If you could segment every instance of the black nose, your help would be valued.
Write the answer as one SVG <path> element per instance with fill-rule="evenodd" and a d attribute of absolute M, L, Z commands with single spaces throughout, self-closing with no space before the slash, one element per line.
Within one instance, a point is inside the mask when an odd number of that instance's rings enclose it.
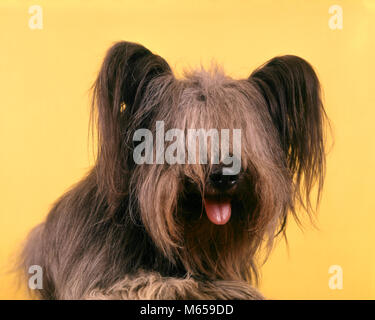
<path fill-rule="evenodd" d="M 209 177 L 211 185 L 216 189 L 220 191 L 226 191 L 230 189 L 237 184 L 237 183 L 239 179 L 239 174 L 235 174 L 229 175 L 228 174 L 224 175 L 223 172 L 222 168 L 211 173 Z"/>

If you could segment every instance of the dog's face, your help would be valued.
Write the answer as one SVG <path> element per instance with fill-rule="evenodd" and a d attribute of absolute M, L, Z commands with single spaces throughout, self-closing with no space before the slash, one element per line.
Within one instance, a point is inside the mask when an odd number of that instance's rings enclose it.
<path fill-rule="evenodd" d="M 114 45 L 108 53 L 95 86 L 95 94 L 98 113 L 100 146 L 97 169 L 102 178 L 102 189 L 114 204 L 122 197 L 127 197 L 129 216 L 142 223 L 157 246 L 171 262 L 180 264 L 190 273 L 210 278 L 237 279 L 249 278 L 255 270 L 254 261 L 255 253 L 264 240 L 272 241 L 277 232 L 284 228 L 288 212 L 294 212 L 296 202 L 304 204 L 309 211 L 309 194 L 316 177 L 322 186 L 324 170 L 323 122 L 325 113 L 320 100 L 319 83 L 310 65 L 302 59 L 292 56 L 276 58 L 254 72 L 248 79 L 234 80 L 216 68 L 209 72 L 202 70 L 186 74 L 183 79 L 176 79 L 165 61 L 140 45 L 125 42 Z M 204 135 L 190 135 L 193 130 Z M 146 130 L 141 139 L 137 133 Z M 203 140 L 205 148 L 201 149 Z"/>

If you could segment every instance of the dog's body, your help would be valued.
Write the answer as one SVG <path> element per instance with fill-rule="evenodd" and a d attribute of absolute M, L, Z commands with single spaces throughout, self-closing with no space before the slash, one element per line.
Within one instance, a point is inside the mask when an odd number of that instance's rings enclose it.
<path fill-rule="evenodd" d="M 309 213 L 311 209 L 309 195 L 314 182 L 318 180 L 320 192 L 323 181 L 325 160 L 324 156 L 323 125 L 325 114 L 321 101 L 319 82 L 312 68 L 306 61 L 294 56 L 276 57 L 254 72 L 247 80 L 233 80 L 217 70 L 210 72 L 200 71 L 189 74 L 185 79 L 176 79 L 165 61 L 138 44 L 122 42 L 110 48 L 94 87 L 94 107 L 98 121 L 99 147 L 96 165 L 86 177 L 58 200 L 44 223 L 32 231 L 22 255 L 22 266 L 27 270 L 30 265 L 39 265 L 44 269 L 43 288 L 38 295 L 45 299 L 262 299 L 262 295 L 249 283 L 257 281 L 256 253 L 264 240 L 269 248 L 276 234 L 284 230 L 288 212 L 295 214 L 296 203 L 302 204 Z M 136 130 L 143 127 L 155 132 L 156 121 L 164 121 L 165 129 L 241 129 L 241 169 L 239 173 L 225 176 L 223 164 L 167 164 L 163 163 L 137 164 L 132 154 L 136 146 L 133 137 Z M 229 148 L 232 155 L 235 142 Z"/>

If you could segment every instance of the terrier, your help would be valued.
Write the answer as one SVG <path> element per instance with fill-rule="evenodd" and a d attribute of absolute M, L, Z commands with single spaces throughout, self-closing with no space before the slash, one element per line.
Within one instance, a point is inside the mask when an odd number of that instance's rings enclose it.
<path fill-rule="evenodd" d="M 96 163 L 87 176 L 57 200 L 44 222 L 32 231 L 23 250 L 21 264 L 26 272 L 31 265 L 40 265 L 43 271 L 43 289 L 36 290 L 39 298 L 46 299 L 264 299 L 256 287 L 258 272 L 257 254 L 263 246 L 270 248 L 278 234 L 284 233 L 289 214 L 298 218 L 297 212 L 313 213 L 322 189 L 325 170 L 325 127 L 326 115 L 322 102 L 319 80 L 311 65 L 300 57 L 289 55 L 275 57 L 257 69 L 246 79 L 237 80 L 225 75 L 219 68 L 189 72 L 182 78 L 176 78 L 165 60 L 139 44 L 128 42 L 119 42 L 109 49 L 93 88 L 92 120 L 97 124 L 98 146 Z M 311 200 L 310 192 L 316 184 L 318 199 Z"/>

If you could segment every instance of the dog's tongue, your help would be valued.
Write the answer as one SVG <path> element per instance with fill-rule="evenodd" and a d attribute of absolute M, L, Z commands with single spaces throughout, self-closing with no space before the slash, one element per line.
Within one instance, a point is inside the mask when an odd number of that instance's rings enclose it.
<path fill-rule="evenodd" d="M 205 198 L 204 202 L 206 213 L 209 220 L 213 223 L 217 225 L 222 225 L 226 224 L 229 220 L 231 215 L 231 206 L 230 201 L 222 201 L 206 199 Z"/>

